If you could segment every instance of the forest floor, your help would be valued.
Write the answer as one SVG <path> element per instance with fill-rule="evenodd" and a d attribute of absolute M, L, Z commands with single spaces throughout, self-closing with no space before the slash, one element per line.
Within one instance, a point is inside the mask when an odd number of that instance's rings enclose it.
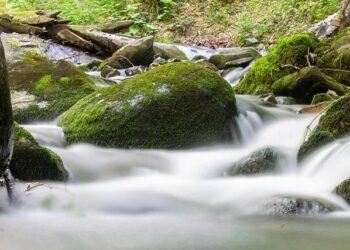
<path fill-rule="evenodd" d="M 157 8 L 147 3 L 155 0 L 99 0 L 52 0 L 48 1 L 40 0 L 8 0 L 5 8 L 5 0 L 0 0 L 0 11 L 20 11 L 37 9 L 62 10 L 62 17 L 72 20 L 72 24 L 85 24 L 102 23 L 125 19 L 131 19 L 136 22 L 130 29 L 128 33 L 135 35 L 155 34 L 158 41 L 170 43 L 178 43 L 204 45 L 214 47 L 224 47 L 236 45 L 251 45 L 256 46 L 260 44 L 266 45 L 273 42 L 277 38 L 281 36 L 304 32 L 314 24 L 335 12 L 339 6 L 339 0 L 209 0 L 205 1 L 191 0 L 160 0 Z"/>

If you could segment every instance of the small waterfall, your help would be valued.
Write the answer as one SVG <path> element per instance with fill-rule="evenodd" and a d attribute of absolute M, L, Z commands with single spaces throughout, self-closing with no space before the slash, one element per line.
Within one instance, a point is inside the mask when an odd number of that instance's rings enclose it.
<path fill-rule="evenodd" d="M 254 62 L 251 62 L 248 66 L 244 68 L 242 67 L 235 68 L 223 76 L 225 80 L 231 84 L 233 86 L 237 85 L 239 82 L 249 70 L 252 66 Z"/>

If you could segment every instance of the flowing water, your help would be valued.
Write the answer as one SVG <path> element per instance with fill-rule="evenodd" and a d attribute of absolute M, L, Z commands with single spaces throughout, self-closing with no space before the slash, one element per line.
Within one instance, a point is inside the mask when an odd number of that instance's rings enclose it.
<path fill-rule="evenodd" d="M 297 150 L 305 138 L 306 128 L 317 115 L 297 115 L 298 106 L 263 107 L 254 97 L 239 96 L 237 102 L 239 113 L 233 122 L 232 135 L 237 143 L 179 151 L 157 150 L 124 150 L 99 147 L 87 144 L 65 145 L 63 132 L 55 123 L 35 124 L 23 126 L 42 144 L 60 155 L 71 176 L 69 183 L 18 183 L 17 190 L 20 201 L 16 208 L 8 207 L 5 189 L 0 189 L 0 249 L 13 250 L 94 250 L 98 249 L 143 250 L 179 250 L 230 250 L 331 249 L 349 249 L 350 239 L 350 208 L 343 200 L 332 193 L 334 187 L 350 175 L 350 169 L 347 163 L 350 159 L 350 138 L 341 139 L 317 151 L 301 164 L 296 161 Z M 277 149 L 285 155 L 273 173 L 253 176 L 228 176 L 228 172 L 236 162 L 256 151 L 267 147 Z M 46 54 L 63 58 L 71 57 L 75 63 L 85 61 L 85 55 L 76 56 L 75 52 L 50 44 L 45 48 Z M 217 50 L 178 45 L 190 60 L 197 55 L 208 57 L 214 53 L 231 52 L 236 49 Z M 290 203 L 292 199 L 302 199 L 298 204 L 298 216 L 280 216 L 278 208 Z M 225 75 L 225 79 L 233 85 L 248 71 L 248 67 L 235 69 Z M 90 72 L 99 87 L 107 87 L 111 82 L 101 81 L 97 72 Z M 322 207 L 332 208 L 332 212 Z"/>
<path fill-rule="evenodd" d="M 150 150 L 125 150 L 102 148 L 85 144 L 65 146 L 63 132 L 54 124 L 37 124 L 25 126 L 41 144 L 49 147 L 60 155 L 71 175 L 70 183 L 18 183 L 18 190 L 21 202 L 16 209 L 7 208 L 5 191 L 1 189 L 0 202 L 3 206 L 0 215 L 0 237 L 1 249 L 17 250 L 26 249 L 72 249 L 240 249 L 348 249 L 350 228 L 349 206 L 340 198 L 332 194 L 333 187 L 350 175 L 350 169 L 347 165 L 350 155 L 350 139 L 343 139 L 323 148 L 310 157 L 304 164 L 298 165 L 295 159 L 298 148 L 305 135 L 305 129 L 316 115 L 297 115 L 292 109 L 284 107 L 268 108 L 255 104 L 257 100 L 246 97 L 238 97 L 239 116 L 236 121 L 240 129 L 235 132 L 240 133 L 241 143 L 236 145 L 226 145 L 182 151 Z M 274 173 L 247 177 L 230 177 L 225 174 L 238 160 L 258 149 L 267 147 L 277 148 L 286 154 L 286 158 Z M 335 212 L 323 214 L 317 210 L 297 216 L 280 217 L 267 214 L 267 201 L 278 197 L 293 197 L 323 201 L 337 208 Z"/>

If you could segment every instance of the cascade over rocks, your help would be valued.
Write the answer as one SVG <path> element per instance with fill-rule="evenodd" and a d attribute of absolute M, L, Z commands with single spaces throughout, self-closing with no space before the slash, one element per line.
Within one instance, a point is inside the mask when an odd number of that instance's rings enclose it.
<path fill-rule="evenodd" d="M 230 134 L 230 125 L 236 112 L 235 99 L 232 89 L 228 83 L 216 73 L 202 66 L 189 62 L 180 62 L 163 65 L 133 78 L 118 85 L 97 91 L 80 101 L 65 113 L 60 123 L 65 133 L 68 143 L 85 142 L 103 146 L 123 148 L 161 148 L 172 149 L 206 145 L 224 141 Z"/>

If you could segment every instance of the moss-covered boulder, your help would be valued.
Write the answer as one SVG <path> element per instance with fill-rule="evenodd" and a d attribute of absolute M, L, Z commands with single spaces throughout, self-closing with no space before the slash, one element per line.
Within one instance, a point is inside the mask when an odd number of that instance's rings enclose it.
<path fill-rule="evenodd" d="M 313 98 L 311 104 L 314 105 L 325 102 L 329 102 L 335 99 L 335 97 L 327 93 L 318 93 L 320 94 L 316 94 Z"/>
<path fill-rule="evenodd" d="M 335 188 L 334 193 L 335 193 L 339 196 L 343 198 L 346 202 L 350 204 L 350 178 L 345 180 Z"/>
<path fill-rule="evenodd" d="M 323 50 L 318 53 L 320 56 L 317 61 L 316 65 L 324 71 L 328 75 L 332 77 L 338 81 L 350 87 L 350 28 L 346 28 L 331 39 L 330 41 L 326 43 Z"/>
<path fill-rule="evenodd" d="M 277 168 L 280 161 L 285 156 L 280 152 L 273 148 L 265 148 L 254 152 L 248 156 L 235 163 L 226 174 L 230 176 L 243 175 L 249 175 L 262 174 L 271 172 Z"/>
<path fill-rule="evenodd" d="M 301 160 L 308 154 L 312 152 L 321 146 L 325 145 L 339 138 L 350 135 L 350 96 L 347 95 L 337 100 L 334 100 L 332 105 L 325 113 L 320 119 L 319 123 L 316 128 L 312 132 L 305 143 L 301 147 L 299 151 L 298 158 Z"/>
<path fill-rule="evenodd" d="M 62 161 L 59 156 L 50 150 L 43 147 L 38 144 L 31 134 L 17 124 L 15 122 L 15 139 L 13 155 L 10 165 L 11 171 L 15 178 L 26 181 L 39 181 L 43 180 L 64 181 L 68 179 L 68 173 L 65 169 L 63 165 Z"/>
<path fill-rule="evenodd" d="M 293 69 L 289 67 L 281 68 L 280 65 L 292 65 L 301 68 L 307 66 L 307 62 L 306 55 L 317 47 L 317 42 L 315 38 L 306 34 L 299 34 L 296 35 L 280 39 L 272 50 L 270 50 L 266 56 L 258 59 L 245 77 L 235 88 L 236 93 L 241 94 L 255 94 L 259 90 L 264 90 L 270 93 L 272 84 L 281 78 L 294 72 Z"/>
<path fill-rule="evenodd" d="M 339 95 L 344 95 L 350 92 L 347 87 L 321 72 L 319 68 L 313 66 L 304 68 L 298 72 L 289 75 L 284 77 L 277 81 L 272 85 L 272 90 L 275 95 L 284 96 L 290 96 L 296 99 L 298 103 L 310 104 L 315 94 L 325 93 L 329 90 L 333 90 Z"/>
<path fill-rule="evenodd" d="M 320 130 L 321 131 L 318 131 L 312 132 L 305 143 L 303 143 L 298 152 L 298 156 L 297 157 L 299 161 L 303 160 L 306 156 L 314 152 L 319 148 L 335 140 L 333 135 L 329 132 Z"/>
<path fill-rule="evenodd" d="M 124 148 L 167 148 L 172 149 L 211 144 L 221 141 L 229 135 L 232 118 L 236 113 L 235 100 L 234 94 L 229 84 L 216 73 L 202 66 L 189 62 L 179 62 L 163 65 L 118 85 L 103 89 L 81 100 L 64 115 L 60 122 L 69 143 L 84 142 L 105 146 Z"/>
<path fill-rule="evenodd" d="M 69 62 L 63 61 L 54 62 L 50 61 L 44 56 L 40 54 L 27 52 L 21 58 L 13 62 L 8 65 L 10 85 L 10 88 L 13 95 L 13 102 L 14 116 L 15 120 L 21 123 L 25 123 L 40 120 L 50 120 L 55 118 L 68 109 L 82 98 L 95 91 L 95 87 L 92 81 L 79 69 Z"/>

